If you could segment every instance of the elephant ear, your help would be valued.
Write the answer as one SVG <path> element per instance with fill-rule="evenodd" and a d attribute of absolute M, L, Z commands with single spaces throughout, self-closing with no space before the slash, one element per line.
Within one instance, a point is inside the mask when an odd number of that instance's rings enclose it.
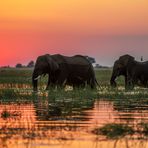
<path fill-rule="evenodd" d="M 121 64 L 119 60 L 117 60 L 114 62 L 113 71 L 112 75 L 115 75 L 115 77 L 119 76 L 120 72 L 123 71 L 124 67 L 123 64 Z"/>
<path fill-rule="evenodd" d="M 134 57 L 127 54 L 122 56 L 119 58 L 119 63 L 123 65 L 123 66 L 127 66 L 128 63 L 134 61 L 136 59 Z"/>
<path fill-rule="evenodd" d="M 123 66 L 120 62 L 120 60 L 116 60 L 114 63 L 114 67 L 115 69 L 119 69 L 123 67 Z"/>
<path fill-rule="evenodd" d="M 57 62 L 48 54 L 45 55 L 48 65 L 49 63 L 50 70 L 53 72 L 59 70 L 59 66 Z"/>

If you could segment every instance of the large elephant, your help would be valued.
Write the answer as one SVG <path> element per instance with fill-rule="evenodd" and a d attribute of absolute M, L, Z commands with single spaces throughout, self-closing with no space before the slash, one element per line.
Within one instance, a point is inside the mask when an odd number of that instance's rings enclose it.
<path fill-rule="evenodd" d="M 86 81 L 91 88 L 95 88 L 96 84 L 95 72 L 94 71 L 92 64 L 85 57 L 81 55 L 77 55 L 70 57 L 65 56 L 58 54 L 52 55 L 46 54 L 41 56 L 40 56 L 37 58 L 34 70 L 32 76 L 33 90 L 36 91 L 37 89 L 37 83 L 38 79 L 41 75 L 45 75 L 47 74 L 49 75 L 48 82 L 46 89 L 48 89 L 50 85 L 51 86 L 62 86 L 66 83 L 70 83 L 69 84 L 73 83 L 72 85 L 76 85 L 74 83 L 78 84 L 79 86 L 82 82 L 83 85 Z"/>
<path fill-rule="evenodd" d="M 139 62 L 135 60 L 135 58 L 127 54 L 125 55 L 124 55 L 120 57 L 119 58 L 119 59 L 115 61 L 113 68 L 113 70 L 110 82 L 111 84 L 111 86 L 116 86 L 116 84 L 115 80 L 118 76 L 123 75 L 125 78 L 125 88 L 128 88 L 130 86 L 132 88 L 133 88 L 135 84 L 145 86 L 143 87 L 147 87 L 148 83 L 148 64 L 147 60 L 146 62 Z"/>
<path fill-rule="evenodd" d="M 75 77 L 69 76 L 67 79 L 66 83 L 64 84 L 73 86 L 73 88 L 84 88 L 85 87 L 87 82 L 86 81 L 86 80 L 79 77 Z"/>

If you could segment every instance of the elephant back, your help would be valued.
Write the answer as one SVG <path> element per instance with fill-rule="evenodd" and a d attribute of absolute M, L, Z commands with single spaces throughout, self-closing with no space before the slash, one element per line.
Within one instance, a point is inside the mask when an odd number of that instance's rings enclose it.
<path fill-rule="evenodd" d="M 74 65 L 78 65 L 87 66 L 91 64 L 87 59 L 85 56 L 80 55 L 70 56 L 72 57 L 65 56 L 58 54 L 54 54 L 56 55 L 52 55 L 52 58 L 59 64 L 63 64 Z"/>
<path fill-rule="evenodd" d="M 76 56 L 68 57 L 66 59 L 67 63 L 71 64 L 72 65 L 78 65 L 87 66 L 91 64 L 87 59 L 85 56 L 79 55 L 74 55 Z"/>

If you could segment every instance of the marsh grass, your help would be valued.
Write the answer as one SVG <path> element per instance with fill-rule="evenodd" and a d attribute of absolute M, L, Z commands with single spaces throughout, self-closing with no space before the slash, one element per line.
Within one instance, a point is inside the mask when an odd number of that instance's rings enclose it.
<path fill-rule="evenodd" d="M 110 86 L 110 80 L 112 73 L 112 69 L 110 68 L 106 68 L 108 69 L 97 69 L 95 70 L 96 78 L 98 82 L 101 86 L 108 86 L 106 87 Z M 119 85 L 124 86 L 124 79 L 121 75 L 121 77 L 117 78 L 118 85 L 121 86 Z"/>
<path fill-rule="evenodd" d="M 11 112 L 6 110 L 5 110 L 1 113 L 1 117 L 4 119 L 10 118 L 14 118 L 20 116 L 20 114 L 15 111 L 12 112 L 11 110 Z"/>
<path fill-rule="evenodd" d="M 31 84 L 31 80 L 33 69 L 31 68 L 0 68 L 0 84 L 6 84 L 4 83 L 13 84 Z M 97 81 L 98 79 L 99 84 L 104 85 L 109 85 L 111 73 L 113 71 L 110 69 L 103 69 L 99 70 L 95 70 Z M 43 84 L 41 83 L 45 83 L 47 82 L 47 78 L 48 78 L 46 75 L 44 78 L 43 76 L 40 83 Z M 122 82 L 122 78 L 121 80 L 119 79 L 121 84 L 123 84 Z"/>
<path fill-rule="evenodd" d="M 18 103 L 23 101 L 24 102 L 34 100 L 36 99 L 36 95 L 35 95 L 32 93 L 25 91 L 22 93 L 23 92 L 15 89 L 0 89 L 0 101 L 3 102 L 11 103 L 12 102 L 18 102 Z"/>
<path fill-rule="evenodd" d="M 142 132 L 147 138 L 148 136 L 148 123 L 142 123 L 140 124 L 142 128 Z"/>
<path fill-rule="evenodd" d="M 132 135 L 134 134 L 134 130 L 130 127 L 128 125 L 122 124 L 106 124 L 106 125 L 100 128 L 97 128 L 92 131 L 92 133 L 96 134 L 97 135 L 103 135 L 110 139 L 114 139 L 124 137 L 127 135 Z"/>
<path fill-rule="evenodd" d="M 94 102 L 97 97 L 95 92 L 90 90 L 91 89 L 84 89 L 86 90 L 78 89 L 73 90 L 69 91 L 66 91 L 62 89 L 58 89 L 60 90 L 49 90 L 48 95 L 48 99 L 50 103 L 50 109 L 52 106 L 52 108 L 57 110 L 61 112 L 61 115 L 65 116 L 69 115 L 73 115 L 74 113 L 74 111 L 77 115 L 79 114 L 83 111 L 90 108 L 93 108 Z"/>
<path fill-rule="evenodd" d="M 32 73 L 33 69 L 29 68 L 0 68 L 0 83 L 3 84 L 7 83 L 8 84 L 19 84 L 17 83 L 22 84 L 30 84 L 31 82 L 31 78 L 30 80 Z"/>
<path fill-rule="evenodd" d="M 39 82 L 39 92 L 36 94 L 32 92 L 31 77 L 33 69 L 27 68 L 9 68 L 7 69 L 0 69 L 0 84 L 6 86 L 6 88 L 1 87 L 0 92 L 0 99 L 3 100 L 7 100 L 28 99 L 32 100 L 39 96 L 46 99 L 47 97 L 53 100 L 65 100 L 65 101 L 74 99 L 79 101 L 82 100 L 86 99 L 86 100 L 105 98 L 109 100 L 114 100 L 115 103 L 124 103 L 129 104 L 134 102 L 135 101 L 148 104 L 148 99 L 147 101 L 148 95 L 148 91 L 147 87 L 146 89 L 139 87 L 135 87 L 135 89 L 133 90 L 128 91 L 124 89 L 124 82 L 123 77 L 119 77 L 117 81 L 119 87 L 115 88 L 110 87 L 110 79 L 112 71 L 112 69 L 99 69 L 95 70 L 97 80 L 101 87 L 98 87 L 97 90 L 92 90 L 88 88 L 84 89 L 77 89 L 73 90 L 69 89 L 69 90 L 58 89 L 54 89 L 50 88 L 48 92 L 44 90 L 47 82 L 47 76 L 43 77 Z M 25 84 L 29 86 L 30 87 L 28 87 L 22 84 Z"/>
<path fill-rule="evenodd" d="M 3 100 L 9 100 L 10 99 L 11 100 L 19 98 L 19 93 L 18 93 L 11 89 L 1 89 L 0 92 L 0 99 Z"/>
<path fill-rule="evenodd" d="M 93 108 L 94 102 L 96 98 L 96 94 L 95 92 L 90 90 L 90 89 L 83 90 L 83 91 L 79 89 L 72 91 L 65 91 L 64 89 L 54 90 L 54 89 L 47 91 L 40 91 L 36 93 L 31 92 L 33 93 L 24 92 L 16 90 L 10 89 L 1 89 L 0 92 L 0 99 L 1 103 L 9 104 L 18 103 L 16 104 L 31 102 L 35 104 L 39 104 L 37 103 L 41 101 L 40 100 L 43 102 L 48 102 L 48 104 L 46 103 L 47 104 L 46 107 L 48 106 L 49 110 L 48 109 L 48 114 L 52 116 L 63 116 L 62 118 L 66 118 L 68 117 L 63 117 L 65 116 L 73 114 L 73 110 L 74 110 L 78 113 L 76 114 L 81 114 L 82 111 L 88 109 Z M 7 113 L 5 113 L 4 116 L 6 115 L 7 117 Z"/>
<path fill-rule="evenodd" d="M 84 89 L 77 89 L 66 91 L 63 89 L 58 89 L 54 90 L 52 89 L 48 91 L 48 94 L 49 98 L 52 98 L 59 99 L 57 98 L 62 99 L 60 98 L 66 99 L 77 98 L 84 99 L 82 98 L 88 99 L 92 99 L 97 98 L 97 94 L 96 91 L 95 91 L 91 89 L 88 88 Z"/>
<path fill-rule="evenodd" d="M 5 119 L 10 117 L 11 116 L 10 112 L 5 110 L 5 111 L 2 112 L 1 117 Z"/>
<path fill-rule="evenodd" d="M 92 130 L 92 133 L 96 135 L 102 135 L 107 137 L 105 138 L 113 139 L 124 138 L 122 137 L 135 135 L 137 134 L 138 137 L 137 138 L 143 139 L 148 137 L 148 123 L 141 123 L 136 125 L 136 129 L 135 127 L 128 126 L 127 124 L 122 124 L 110 123 L 112 124 L 107 124 L 100 128 L 96 128 Z"/>
<path fill-rule="evenodd" d="M 33 68 L 0 68 L 0 84 L 26 84 L 30 85 L 32 82 L 31 78 L 32 76 Z M 106 68 L 108 69 L 97 69 L 95 70 L 96 78 L 98 82 L 101 86 L 106 86 L 106 87 L 110 86 L 110 80 L 112 72 L 112 69 L 110 68 Z M 45 85 L 47 82 L 48 77 L 46 75 L 44 78 L 43 76 L 41 80 L 39 80 L 40 85 Z M 121 77 L 117 78 L 118 85 L 120 86 L 124 86 L 124 79 L 121 75 Z"/>

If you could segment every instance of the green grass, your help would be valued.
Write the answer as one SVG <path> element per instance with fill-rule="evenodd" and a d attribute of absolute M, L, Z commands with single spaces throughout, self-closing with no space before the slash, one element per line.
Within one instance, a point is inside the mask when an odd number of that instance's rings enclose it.
<path fill-rule="evenodd" d="M 142 132 L 147 138 L 148 136 L 148 123 L 142 123 L 140 124 L 142 128 Z"/>
<path fill-rule="evenodd" d="M 129 91 L 126 91 L 124 88 L 124 82 L 123 77 L 119 77 L 117 80 L 118 87 L 116 88 L 111 88 L 110 83 L 110 79 L 112 71 L 112 69 L 97 69 L 99 70 L 95 70 L 97 80 L 101 87 L 102 88 L 98 87 L 97 91 L 93 91 L 88 89 L 85 89 L 88 91 L 85 91 L 81 89 L 74 91 L 69 91 L 57 90 L 55 93 L 55 90 L 50 89 L 48 95 L 52 97 L 52 98 L 56 98 L 73 97 L 73 98 L 79 96 L 79 97 L 88 98 L 86 97 L 93 98 L 103 98 L 116 99 L 114 98 L 123 99 L 129 99 L 133 98 L 135 99 L 144 98 L 148 98 L 148 89 L 144 89 L 141 87 L 137 87 L 133 90 Z M 29 68 L 1 68 L 0 71 L 0 89 L 14 89 L 16 93 L 16 91 L 28 93 L 28 91 L 32 92 L 32 85 L 31 78 L 33 69 Z M 42 92 L 44 92 L 45 87 L 47 83 L 47 76 L 46 76 L 40 80 L 39 81 L 38 86 L 39 84 L 39 90 Z M 8 90 L 7 95 L 10 95 L 10 90 Z M 6 99 L 5 93 L 3 97 L 5 97 Z"/>
<path fill-rule="evenodd" d="M 13 99 L 12 100 L 15 98 L 15 99 L 19 98 L 19 94 L 13 90 L 11 89 L 1 89 L 0 92 L 0 96 L 1 100 Z"/>
<path fill-rule="evenodd" d="M 99 69 L 95 70 L 96 77 L 98 82 L 101 86 L 108 86 L 106 87 L 110 86 L 110 80 L 112 73 L 112 69 L 110 68 L 106 69 Z M 122 76 L 118 78 L 117 77 L 118 84 L 119 86 L 123 86 L 124 84 L 124 80 Z"/>
<path fill-rule="evenodd" d="M 0 82 L 1 84 L 8 83 L 15 83 L 19 84 L 17 83 L 29 84 L 31 83 L 31 79 L 30 79 L 32 75 L 33 69 L 31 68 L 1 68 L 0 71 Z M 98 70 L 94 71 L 96 72 L 96 77 L 99 83 L 103 85 L 109 85 L 110 78 L 111 74 L 111 69 L 106 69 L 104 70 Z M 44 83 L 47 79 L 47 77 L 41 79 Z"/>
<path fill-rule="evenodd" d="M 13 84 L 17 84 L 21 83 L 22 84 L 30 84 L 31 82 L 31 78 L 30 80 L 32 73 L 33 69 L 29 68 L 31 69 L 27 68 L 26 69 L 24 68 L 1 68 L 0 71 L 0 84 L 4 84 L 6 83 Z"/>
<path fill-rule="evenodd" d="M 31 79 L 33 70 L 32 68 L 0 68 L 0 84 L 30 84 L 32 83 Z M 96 71 L 95 69 L 96 76 L 98 83 L 102 86 L 109 86 L 110 84 L 110 79 L 112 71 L 112 69 L 97 69 Z M 117 79 L 118 83 L 119 86 L 123 86 L 124 84 L 123 77 L 121 77 Z M 47 76 L 45 76 L 45 77 L 41 79 L 40 83 L 42 84 L 47 82 Z"/>
<path fill-rule="evenodd" d="M 48 95 L 53 98 L 65 98 L 65 97 L 69 98 L 73 97 L 74 98 L 78 96 L 80 97 L 78 98 L 101 98 L 118 99 L 122 99 L 122 100 L 134 98 L 135 99 L 144 98 L 148 98 L 148 89 L 144 89 L 139 87 L 131 91 L 126 91 L 124 88 L 124 82 L 123 77 L 119 77 L 117 80 L 118 87 L 116 88 L 111 88 L 110 83 L 110 79 L 112 71 L 112 69 L 97 69 L 99 70 L 95 70 L 97 80 L 101 87 L 101 89 L 99 86 L 97 91 L 93 91 L 88 89 L 85 91 L 81 89 L 72 91 L 64 91 L 59 89 L 55 91 L 55 90 L 50 89 Z M 11 95 L 10 90 L 11 89 L 19 91 L 19 92 L 28 93 L 28 91 L 32 91 L 31 77 L 33 69 L 27 68 L 3 68 L 1 69 L 0 70 L 0 83 L 1 89 L 9 89 L 8 92 L 6 91 L 1 98 L 7 98 L 7 96 L 10 98 L 14 97 L 12 96 L 8 96 Z M 43 95 L 45 87 L 47 83 L 47 76 L 39 80 L 39 89 Z M 13 96 L 15 97 L 15 98 L 18 96 Z"/>

